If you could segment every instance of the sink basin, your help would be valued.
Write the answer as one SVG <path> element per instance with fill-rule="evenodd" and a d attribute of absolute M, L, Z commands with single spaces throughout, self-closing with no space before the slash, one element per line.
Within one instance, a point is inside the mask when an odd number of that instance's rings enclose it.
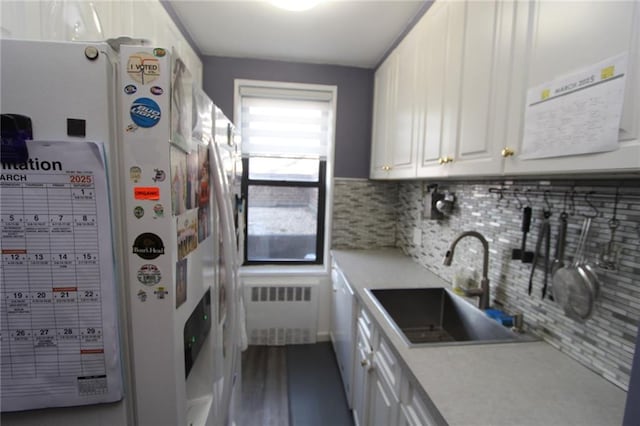
<path fill-rule="evenodd" d="M 396 330 L 410 347 L 433 345 L 447 345 L 515 342 L 536 340 L 528 335 L 523 335 L 512 331 L 485 315 L 485 313 L 445 288 L 396 288 L 392 289 L 367 289 L 373 300 L 382 310 Z"/>

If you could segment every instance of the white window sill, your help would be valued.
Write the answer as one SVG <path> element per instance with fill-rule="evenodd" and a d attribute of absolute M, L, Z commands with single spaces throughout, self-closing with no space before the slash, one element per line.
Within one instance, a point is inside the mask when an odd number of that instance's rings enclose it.
<path fill-rule="evenodd" d="M 329 275 L 329 265 L 302 265 L 298 266 L 294 265 L 254 265 L 252 266 L 242 266 L 240 269 L 240 276 L 244 277 L 259 276 L 263 277 L 272 276 L 325 276 Z"/>

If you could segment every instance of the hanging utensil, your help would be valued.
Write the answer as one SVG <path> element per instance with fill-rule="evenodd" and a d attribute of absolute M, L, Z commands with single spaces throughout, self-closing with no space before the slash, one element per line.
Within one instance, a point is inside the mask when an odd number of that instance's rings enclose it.
<path fill-rule="evenodd" d="M 581 255 L 585 233 L 585 222 L 582 227 L 573 260 L 570 264 L 560 267 L 552 277 L 552 289 L 556 302 L 566 311 L 570 295 L 570 290 L 580 285 L 578 281 L 582 279 L 577 270 L 578 261 Z"/>
<path fill-rule="evenodd" d="M 551 210 L 546 208 L 543 212 L 543 220 L 540 226 L 536 247 L 528 284 L 528 294 L 531 294 L 533 285 L 533 279 L 537 265 L 539 264 L 540 252 L 543 242 L 545 243 L 545 254 L 543 274 L 543 280 L 542 299 L 546 296 L 548 282 L 548 278 L 550 255 L 550 224 L 549 219 L 551 215 Z"/>
<path fill-rule="evenodd" d="M 617 210 L 619 198 L 619 193 L 617 188 L 616 191 L 612 220 L 609 220 L 610 238 L 608 243 L 601 250 L 597 263 L 600 268 L 607 270 L 617 270 L 620 250 L 620 246 L 615 243 L 615 233 L 619 225 L 619 221 L 617 219 Z"/>
<path fill-rule="evenodd" d="M 594 304 L 599 292 L 599 280 L 592 267 L 586 259 L 585 254 L 585 246 L 587 245 L 588 237 L 592 219 L 590 216 L 585 219 L 584 234 L 580 259 L 578 260 L 576 269 L 581 278 L 577 283 L 578 285 L 569 291 L 569 299 L 564 312 L 569 316 L 580 321 L 584 321 L 592 315 Z"/>
<path fill-rule="evenodd" d="M 585 217 L 580 236 L 572 264 L 559 268 L 552 278 L 553 293 L 557 302 L 562 306 L 564 311 L 567 316 L 578 321 L 584 321 L 592 315 L 594 303 L 599 293 L 599 282 L 597 277 L 588 263 L 585 258 L 584 252 L 591 224 L 592 217 Z"/>
<path fill-rule="evenodd" d="M 557 238 L 556 242 L 555 257 L 552 263 L 551 270 L 552 277 L 556 271 L 564 265 L 564 254 L 566 242 L 566 236 L 568 224 L 568 215 L 564 210 L 560 216 L 560 221 L 559 225 Z"/>
<path fill-rule="evenodd" d="M 522 238 L 521 249 L 512 249 L 512 259 L 520 259 L 524 263 L 531 263 L 534 257 L 534 252 L 526 251 L 526 247 L 527 235 L 530 229 L 532 210 L 531 206 L 525 206 L 522 210 L 522 223 L 521 228 L 522 234 Z"/>

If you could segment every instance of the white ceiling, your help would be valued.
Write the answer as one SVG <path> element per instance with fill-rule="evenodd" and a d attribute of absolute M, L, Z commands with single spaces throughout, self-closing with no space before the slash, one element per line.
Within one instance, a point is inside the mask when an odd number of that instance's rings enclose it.
<path fill-rule="evenodd" d="M 282 10 L 263 0 L 169 0 L 170 4 L 202 55 L 278 60 L 351 66 L 367 68 L 375 67 L 389 48 L 430 1 L 420 0 L 326 0 L 313 9 L 303 12 L 294 12 Z"/>

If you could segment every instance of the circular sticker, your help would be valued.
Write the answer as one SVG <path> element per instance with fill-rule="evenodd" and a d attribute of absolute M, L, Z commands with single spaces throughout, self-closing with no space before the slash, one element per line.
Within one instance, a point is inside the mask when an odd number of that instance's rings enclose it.
<path fill-rule="evenodd" d="M 164 92 L 164 91 L 161 87 L 157 86 L 154 86 L 150 88 L 150 92 L 154 95 L 159 96 L 163 94 Z"/>
<path fill-rule="evenodd" d="M 144 264 L 139 270 L 137 274 L 137 278 L 139 282 L 143 284 L 148 286 L 152 286 L 158 284 L 161 280 L 161 274 L 159 270 L 156 265 L 150 264 Z"/>
<path fill-rule="evenodd" d="M 152 82 L 160 76 L 160 61 L 155 57 L 145 52 L 139 52 L 129 56 L 127 64 L 127 74 L 134 80 L 144 85 Z"/>
<path fill-rule="evenodd" d="M 125 94 L 129 95 L 133 94 L 137 92 L 137 87 L 134 85 L 130 84 L 126 86 L 125 85 L 124 92 Z"/>
<path fill-rule="evenodd" d="M 147 128 L 153 127 L 159 122 L 161 115 L 160 107 L 156 102 L 148 98 L 139 98 L 133 102 L 130 111 L 131 118 L 136 125 L 140 127 Z"/>
<path fill-rule="evenodd" d="M 156 216 L 157 217 L 163 217 L 164 215 L 164 209 L 163 205 L 158 203 L 154 205 L 153 209 Z"/>
<path fill-rule="evenodd" d="M 161 238 L 155 234 L 151 233 L 144 233 L 135 238 L 133 246 L 133 253 L 144 259 L 149 260 L 154 259 L 165 253 L 165 249 Z"/>
<path fill-rule="evenodd" d="M 144 216 L 144 211 L 143 207 L 139 206 L 136 206 L 134 209 L 134 216 L 139 219 Z"/>
<path fill-rule="evenodd" d="M 153 51 L 154 56 L 160 57 L 164 57 L 166 54 L 166 50 L 162 48 L 155 48 Z"/>
<path fill-rule="evenodd" d="M 162 182 L 164 181 L 166 177 L 166 172 L 165 174 L 164 170 L 158 169 L 154 169 L 154 177 L 151 179 L 155 182 Z"/>

